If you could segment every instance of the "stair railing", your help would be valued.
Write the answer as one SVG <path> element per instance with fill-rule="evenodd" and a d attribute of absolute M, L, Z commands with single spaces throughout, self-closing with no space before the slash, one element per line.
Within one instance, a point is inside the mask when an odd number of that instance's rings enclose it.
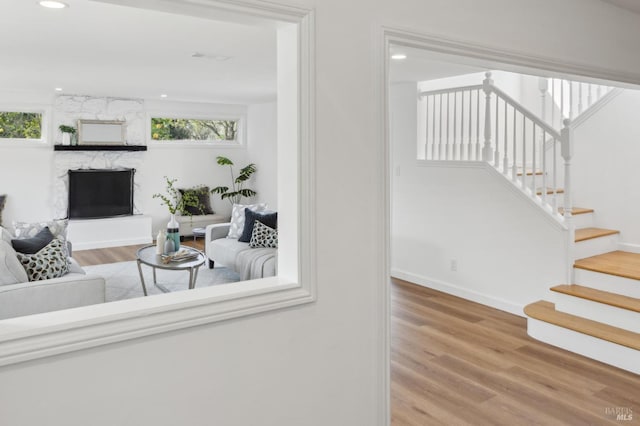
<path fill-rule="evenodd" d="M 544 121 L 548 121 L 554 128 L 559 128 L 562 124 L 564 119 L 569 119 L 573 122 L 578 116 L 586 111 L 614 89 L 610 86 L 579 82 L 555 78 L 541 78 L 539 80 L 539 89 L 541 93 L 541 117 Z M 547 102 L 547 98 L 550 98 L 551 102 Z"/>
<path fill-rule="evenodd" d="M 571 181 L 572 133 L 569 119 L 565 119 L 560 132 L 494 85 L 490 72 L 486 72 L 483 84 L 420 92 L 419 97 L 425 117 L 422 133 L 425 139 L 424 159 L 434 161 L 483 161 L 489 163 L 551 215 L 565 224 L 569 231 L 569 240 L 567 244 L 567 279 L 571 278 L 573 261 L 571 257 L 573 240 Z M 563 161 L 563 173 L 559 170 Z M 558 213 L 561 204 L 562 214 Z"/>

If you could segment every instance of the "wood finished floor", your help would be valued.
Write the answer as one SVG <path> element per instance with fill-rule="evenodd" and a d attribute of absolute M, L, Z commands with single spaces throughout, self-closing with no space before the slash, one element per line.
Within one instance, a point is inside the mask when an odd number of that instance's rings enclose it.
<path fill-rule="evenodd" d="M 132 246 L 113 247 L 111 248 L 84 250 L 73 250 L 73 258 L 82 266 L 87 266 L 105 264 L 128 261 L 136 260 L 136 253 L 138 249 L 146 245 L 130 245 Z M 180 243 L 204 251 L 204 242 L 201 238 L 194 242 L 191 238 Z"/>
<path fill-rule="evenodd" d="M 640 376 L 592 360 L 531 339 L 526 333 L 526 319 L 399 280 L 392 280 L 391 371 L 392 425 L 606 425 L 640 425 Z M 623 422 L 607 411 L 616 409 L 631 410 L 632 420 Z"/>
<path fill-rule="evenodd" d="M 468 425 L 640 425 L 640 376 L 586 358 L 531 339 L 526 332 L 526 319 L 420 286 L 394 279 L 392 283 L 391 318 L 391 392 L 392 426 Z M 135 260 L 135 252 L 141 245 L 105 249 L 74 251 L 74 257 L 83 265 L 90 265 Z M 606 410 L 631 410 L 633 420 L 617 422 L 615 416 Z M 183 242 L 203 250 L 203 240 Z"/>

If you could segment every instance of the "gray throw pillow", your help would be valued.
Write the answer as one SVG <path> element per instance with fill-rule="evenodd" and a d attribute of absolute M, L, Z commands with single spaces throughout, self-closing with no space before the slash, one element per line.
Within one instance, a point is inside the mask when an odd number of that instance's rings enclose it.
<path fill-rule="evenodd" d="M 17 254 L 9 242 L 0 239 L 0 285 L 7 285 L 27 282 L 28 278 L 27 274 L 17 257 Z"/>
<path fill-rule="evenodd" d="M 37 281 L 49 279 L 58 278 L 64 275 L 68 272 L 70 266 L 67 254 L 66 245 L 60 238 L 54 238 L 48 245 L 38 252 L 34 254 L 27 254 L 17 253 L 18 259 L 24 268 L 28 276 L 29 281 Z"/>
<path fill-rule="evenodd" d="M 45 227 L 37 234 L 33 238 L 17 239 L 12 240 L 12 245 L 14 249 L 18 252 L 25 254 L 35 254 L 50 243 L 55 237 L 51 232 L 48 227 Z"/>

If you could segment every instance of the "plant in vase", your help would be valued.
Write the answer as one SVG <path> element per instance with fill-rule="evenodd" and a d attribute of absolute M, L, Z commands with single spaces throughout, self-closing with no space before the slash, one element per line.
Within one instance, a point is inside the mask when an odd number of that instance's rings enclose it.
<path fill-rule="evenodd" d="M 202 211 L 205 207 L 201 205 L 198 195 L 197 189 L 189 190 L 181 192 L 174 185 L 177 179 L 171 179 L 165 176 L 166 186 L 166 191 L 164 194 L 160 193 L 153 194 L 153 198 L 159 198 L 162 204 L 168 208 L 170 215 L 170 220 L 167 225 L 167 230 L 166 237 L 167 241 L 171 240 L 173 243 L 173 251 L 179 250 L 180 246 L 179 224 L 175 218 L 176 212 L 180 211 L 187 215 L 191 216 L 186 207 L 193 207 Z"/>
<path fill-rule="evenodd" d="M 59 129 L 62 134 L 62 145 L 71 145 L 71 141 L 74 137 L 75 139 L 76 129 L 75 127 L 65 125 L 61 125 L 60 124 Z"/>
<path fill-rule="evenodd" d="M 240 204 L 241 199 L 244 197 L 251 197 L 257 195 L 257 191 L 247 188 L 243 188 L 244 184 L 248 181 L 253 173 L 257 171 L 255 164 L 251 163 L 241 169 L 237 177 L 234 174 L 233 169 L 234 163 L 226 157 L 218 156 L 216 159 L 218 164 L 222 166 L 229 166 L 231 175 L 232 187 L 230 188 L 226 186 L 219 186 L 211 190 L 211 193 L 220 194 L 222 200 L 227 199 L 232 204 Z"/>

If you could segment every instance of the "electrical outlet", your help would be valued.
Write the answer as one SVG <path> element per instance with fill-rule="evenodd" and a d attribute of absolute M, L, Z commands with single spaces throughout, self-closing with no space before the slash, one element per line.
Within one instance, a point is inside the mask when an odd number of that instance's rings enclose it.
<path fill-rule="evenodd" d="M 457 260 L 453 259 L 452 259 L 450 263 L 450 267 L 451 271 L 456 272 L 458 268 Z"/>

